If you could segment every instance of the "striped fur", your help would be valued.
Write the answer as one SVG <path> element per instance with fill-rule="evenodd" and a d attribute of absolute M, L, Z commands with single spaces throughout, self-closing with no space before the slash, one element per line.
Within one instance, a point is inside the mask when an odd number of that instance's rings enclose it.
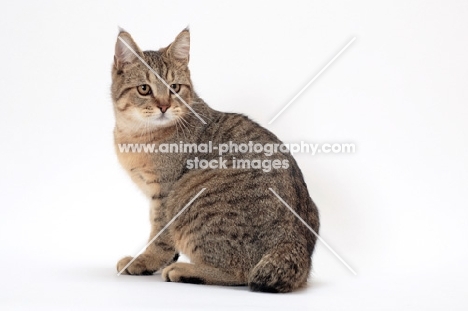
<path fill-rule="evenodd" d="M 289 292 L 305 284 L 311 268 L 311 258 L 317 238 L 267 189 L 272 187 L 317 233 L 319 229 L 318 211 L 310 197 L 301 172 L 290 153 L 276 153 L 269 157 L 262 154 L 227 154 L 222 157 L 227 160 L 227 166 L 232 167 L 232 158 L 289 161 L 288 169 L 274 169 L 267 173 L 259 169 L 187 169 L 186 160 L 195 158 L 211 160 L 220 157 L 217 153 L 206 154 L 162 153 L 121 153 L 116 145 L 127 143 L 205 143 L 212 140 L 214 146 L 231 141 L 238 143 L 282 143 L 276 136 L 247 117 L 240 114 L 219 112 L 209 107 L 193 90 L 188 64 L 189 30 L 183 30 L 169 47 L 154 51 L 141 51 L 127 32 L 119 34 L 168 84 L 181 84 L 179 94 L 205 121 L 205 125 L 157 79 L 139 60 L 124 51 L 125 47 L 117 39 L 115 60 L 112 71 L 112 93 L 116 123 L 114 133 L 117 155 L 122 166 L 150 201 L 151 239 L 203 188 L 207 188 L 179 218 L 126 269 L 125 274 L 144 275 L 163 269 L 162 276 L 166 281 L 226 285 L 248 285 L 254 291 L 277 292 Z M 173 262 L 179 252 L 186 254 L 191 259 L 191 264 Z M 141 96 L 136 87 L 145 84 L 151 88 L 152 94 L 148 96 Z M 132 258 L 127 256 L 118 262 L 117 269 L 121 270 Z"/>

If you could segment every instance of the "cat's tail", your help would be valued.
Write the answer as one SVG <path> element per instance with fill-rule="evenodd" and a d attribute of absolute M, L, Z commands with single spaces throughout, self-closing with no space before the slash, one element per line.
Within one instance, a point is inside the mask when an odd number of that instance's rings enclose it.
<path fill-rule="evenodd" d="M 311 266 L 311 258 L 307 251 L 305 246 L 302 246 L 295 243 L 284 243 L 278 245 L 265 254 L 255 267 L 250 271 L 248 279 L 248 285 L 252 291 L 276 293 L 281 293 L 290 292 L 306 284 L 307 278 L 309 274 Z"/>

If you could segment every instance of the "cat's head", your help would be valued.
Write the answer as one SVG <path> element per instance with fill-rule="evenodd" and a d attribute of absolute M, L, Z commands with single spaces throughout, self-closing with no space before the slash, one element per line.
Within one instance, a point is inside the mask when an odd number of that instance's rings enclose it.
<path fill-rule="evenodd" d="M 157 51 L 141 51 L 128 32 L 121 30 L 118 36 L 115 48 L 114 64 L 112 70 L 112 95 L 117 124 L 122 130 L 131 131 L 152 130 L 173 125 L 189 111 L 185 104 L 191 105 L 194 95 L 188 67 L 190 43 L 189 29 L 184 29 L 170 45 Z"/>

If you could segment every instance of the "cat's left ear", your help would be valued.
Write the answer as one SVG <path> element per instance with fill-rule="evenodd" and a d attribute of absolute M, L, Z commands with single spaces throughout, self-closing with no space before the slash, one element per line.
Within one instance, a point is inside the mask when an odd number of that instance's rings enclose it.
<path fill-rule="evenodd" d="M 138 59 L 137 55 L 141 57 L 144 55 L 133 39 L 129 33 L 121 29 L 118 36 L 115 47 L 114 64 L 117 70 L 122 70 L 125 65 L 133 62 Z"/>
<path fill-rule="evenodd" d="M 186 28 L 177 36 L 173 43 L 168 46 L 166 52 L 169 57 L 174 60 L 181 63 L 188 64 L 189 60 L 190 48 L 190 33 L 188 28 Z"/>

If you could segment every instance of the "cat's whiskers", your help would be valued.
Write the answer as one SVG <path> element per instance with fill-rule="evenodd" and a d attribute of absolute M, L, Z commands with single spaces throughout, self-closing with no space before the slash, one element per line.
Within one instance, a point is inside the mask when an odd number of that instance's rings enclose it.
<path fill-rule="evenodd" d="M 146 130 L 145 136 L 149 134 L 149 137 L 151 141 L 153 140 L 153 136 L 154 130 L 153 132 L 152 127 L 150 121 L 148 121 L 146 122 L 146 126 L 145 130 Z"/>
<path fill-rule="evenodd" d="M 185 132 L 184 125 L 181 121 L 180 118 L 175 119 L 176 121 L 176 126 L 179 125 L 180 125 L 182 133 L 183 133 L 185 141 L 186 139 L 187 141 L 187 137 Z"/>
<path fill-rule="evenodd" d="M 183 133 L 186 140 L 187 138 L 186 134 L 185 132 L 185 128 L 190 134 L 190 128 L 195 129 L 193 128 L 197 128 L 194 125 L 189 123 L 184 117 L 185 111 L 184 113 L 182 109 L 180 106 L 176 106 L 173 110 L 174 119 L 176 126 L 180 126 Z"/>
<path fill-rule="evenodd" d="M 174 119 L 173 123 L 175 126 L 176 132 L 176 136 L 179 137 L 178 126 L 178 120 L 176 119 Z"/>
<path fill-rule="evenodd" d="M 142 133 L 142 136 L 145 137 L 150 136 L 150 139 L 152 139 L 152 135 L 153 131 L 152 132 L 153 127 L 152 123 L 150 119 L 151 118 L 146 118 L 144 123 L 143 121 Z"/>
<path fill-rule="evenodd" d="M 211 122 L 212 122 L 212 119 L 206 115 L 202 113 L 198 112 L 195 112 L 199 115 L 205 118 Z M 195 118 L 193 119 L 197 118 L 198 119 L 196 115 L 193 112 L 189 111 L 188 112 L 186 115 L 192 117 L 190 118 Z"/>
<path fill-rule="evenodd" d="M 187 125 L 184 124 L 184 121 L 186 121 L 182 118 L 180 118 L 179 121 L 182 127 L 184 127 L 190 134 L 190 130 Z M 184 131 L 184 137 L 185 135 L 185 129 Z M 187 140 L 187 137 L 185 137 L 185 140 Z"/>
<path fill-rule="evenodd" d="M 139 136 L 141 135 L 142 129 L 144 127 L 144 123 L 145 121 L 141 122 L 133 122 L 132 125 L 133 125 L 131 129 L 131 133 L 134 133 L 134 135 Z"/>
<path fill-rule="evenodd" d="M 191 127 L 192 129 L 199 128 L 199 126 L 197 126 L 188 122 L 182 115 L 180 116 L 179 117 L 182 123 L 183 122 L 187 127 Z"/>
<path fill-rule="evenodd" d="M 196 113 L 197 114 L 207 119 L 211 122 L 214 120 L 209 116 L 199 111 L 197 111 L 192 105 L 192 108 Z M 188 112 L 192 115 L 196 117 L 196 116 L 193 112 L 189 110 Z M 203 102 L 199 101 L 201 102 L 194 101 L 191 103 L 197 103 L 202 104 Z"/>
<path fill-rule="evenodd" d="M 141 136 L 143 136 L 143 137 L 147 135 L 148 127 L 148 121 L 146 118 L 145 121 L 144 120 L 143 125 L 141 129 Z"/>

